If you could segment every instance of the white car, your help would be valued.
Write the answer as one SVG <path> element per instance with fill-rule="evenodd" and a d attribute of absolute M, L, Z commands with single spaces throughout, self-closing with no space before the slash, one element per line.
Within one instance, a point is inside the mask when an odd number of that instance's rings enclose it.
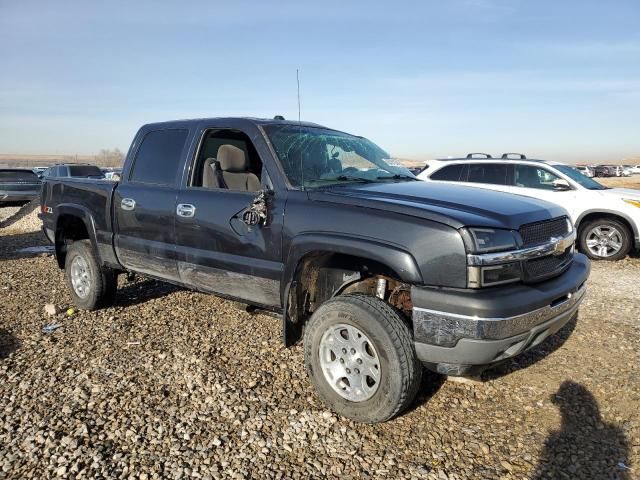
<path fill-rule="evenodd" d="M 575 169 L 582 174 L 587 177 L 591 178 L 595 175 L 594 174 L 591 168 L 587 166 L 576 166 Z"/>
<path fill-rule="evenodd" d="M 640 174 L 640 165 L 635 165 L 630 168 L 631 173 L 634 174 Z"/>
<path fill-rule="evenodd" d="M 567 210 L 578 234 L 578 248 L 594 260 L 616 260 L 624 257 L 632 249 L 640 249 L 640 190 L 634 189 L 608 188 L 578 172 L 571 166 L 556 162 L 528 159 L 522 154 L 505 154 L 499 159 L 486 154 L 470 154 L 463 158 L 451 158 L 428 161 L 425 167 L 418 175 L 420 180 L 466 183 L 473 187 L 502 191 L 546 200 L 560 205 Z"/>

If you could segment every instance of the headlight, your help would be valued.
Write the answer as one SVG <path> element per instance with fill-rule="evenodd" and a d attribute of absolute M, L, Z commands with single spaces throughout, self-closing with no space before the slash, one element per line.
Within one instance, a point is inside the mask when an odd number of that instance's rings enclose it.
<path fill-rule="evenodd" d="M 518 248 L 515 236 L 512 231 L 499 229 L 483 228 L 470 228 L 461 231 L 467 250 L 471 253 L 484 253 L 510 250 Z"/>
<path fill-rule="evenodd" d="M 623 201 L 633 206 L 638 207 L 640 208 L 640 200 L 628 199 L 623 199 Z"/>

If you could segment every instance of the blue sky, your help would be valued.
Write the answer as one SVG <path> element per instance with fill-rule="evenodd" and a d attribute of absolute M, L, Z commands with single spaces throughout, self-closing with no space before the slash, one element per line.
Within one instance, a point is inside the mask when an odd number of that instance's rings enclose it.
<path fill-rule="evenodd" d="M 569 161 L 611 159 L 640 155 L 640 1 L 469 0 L 396 2 L 317 1 L 157 2 L 47 2 L 0 0 L 0 153 L 93 153 L 104 147 L 126 149 L 137 128 L 143 123 L 176 118 L 236 115 L 297 117 L 295 68 L 301 68 L 302 118 L 368 137 L 396 156 L 414 158 L 461 154 L 470 151 L 513 151 Z"/>

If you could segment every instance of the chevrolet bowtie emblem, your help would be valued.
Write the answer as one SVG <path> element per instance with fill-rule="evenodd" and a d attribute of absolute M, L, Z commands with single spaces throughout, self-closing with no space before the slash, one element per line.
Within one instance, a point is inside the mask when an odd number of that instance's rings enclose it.
<path fill-rule="evenodd" d="M 554 248 L 552 254 L 556 256 L 562 255 L 569 246 L 569 239 L 560 237 L 551 237 L 550 242 L 554 243 Z"/>

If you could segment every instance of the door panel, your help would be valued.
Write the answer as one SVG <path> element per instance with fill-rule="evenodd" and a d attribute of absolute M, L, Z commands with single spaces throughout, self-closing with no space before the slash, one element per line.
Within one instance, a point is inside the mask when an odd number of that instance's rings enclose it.
<path fill-rule="evenodd" d="M 282 233 L 282 215 L 284 208 L 284 199 L 271 196 L 267 202 L 267 223 L 249 226 L 242 221 L 244 213 L 259 193 L 193 187 L 180 190 L 177 204 L 194 206 L 193 216 L 187 217 L 176 214 L 176 251 L 179 273 L 183 283 L 205 291 L 221 294 L 267 306 L 280 307 L 280 282 L 282 271 L 281 237 Z"/>
<path fill-rule="evenodd" d="M 124 183 L 116 188 L 113 201 L 114 215 L 116 223 L 115 248 L 118 259 L 122 265 L 131 270 L 174 281 L 179 281 L 175 252 L 175 234 L 174 230 L 177 189 L 173 187 Z"/>

